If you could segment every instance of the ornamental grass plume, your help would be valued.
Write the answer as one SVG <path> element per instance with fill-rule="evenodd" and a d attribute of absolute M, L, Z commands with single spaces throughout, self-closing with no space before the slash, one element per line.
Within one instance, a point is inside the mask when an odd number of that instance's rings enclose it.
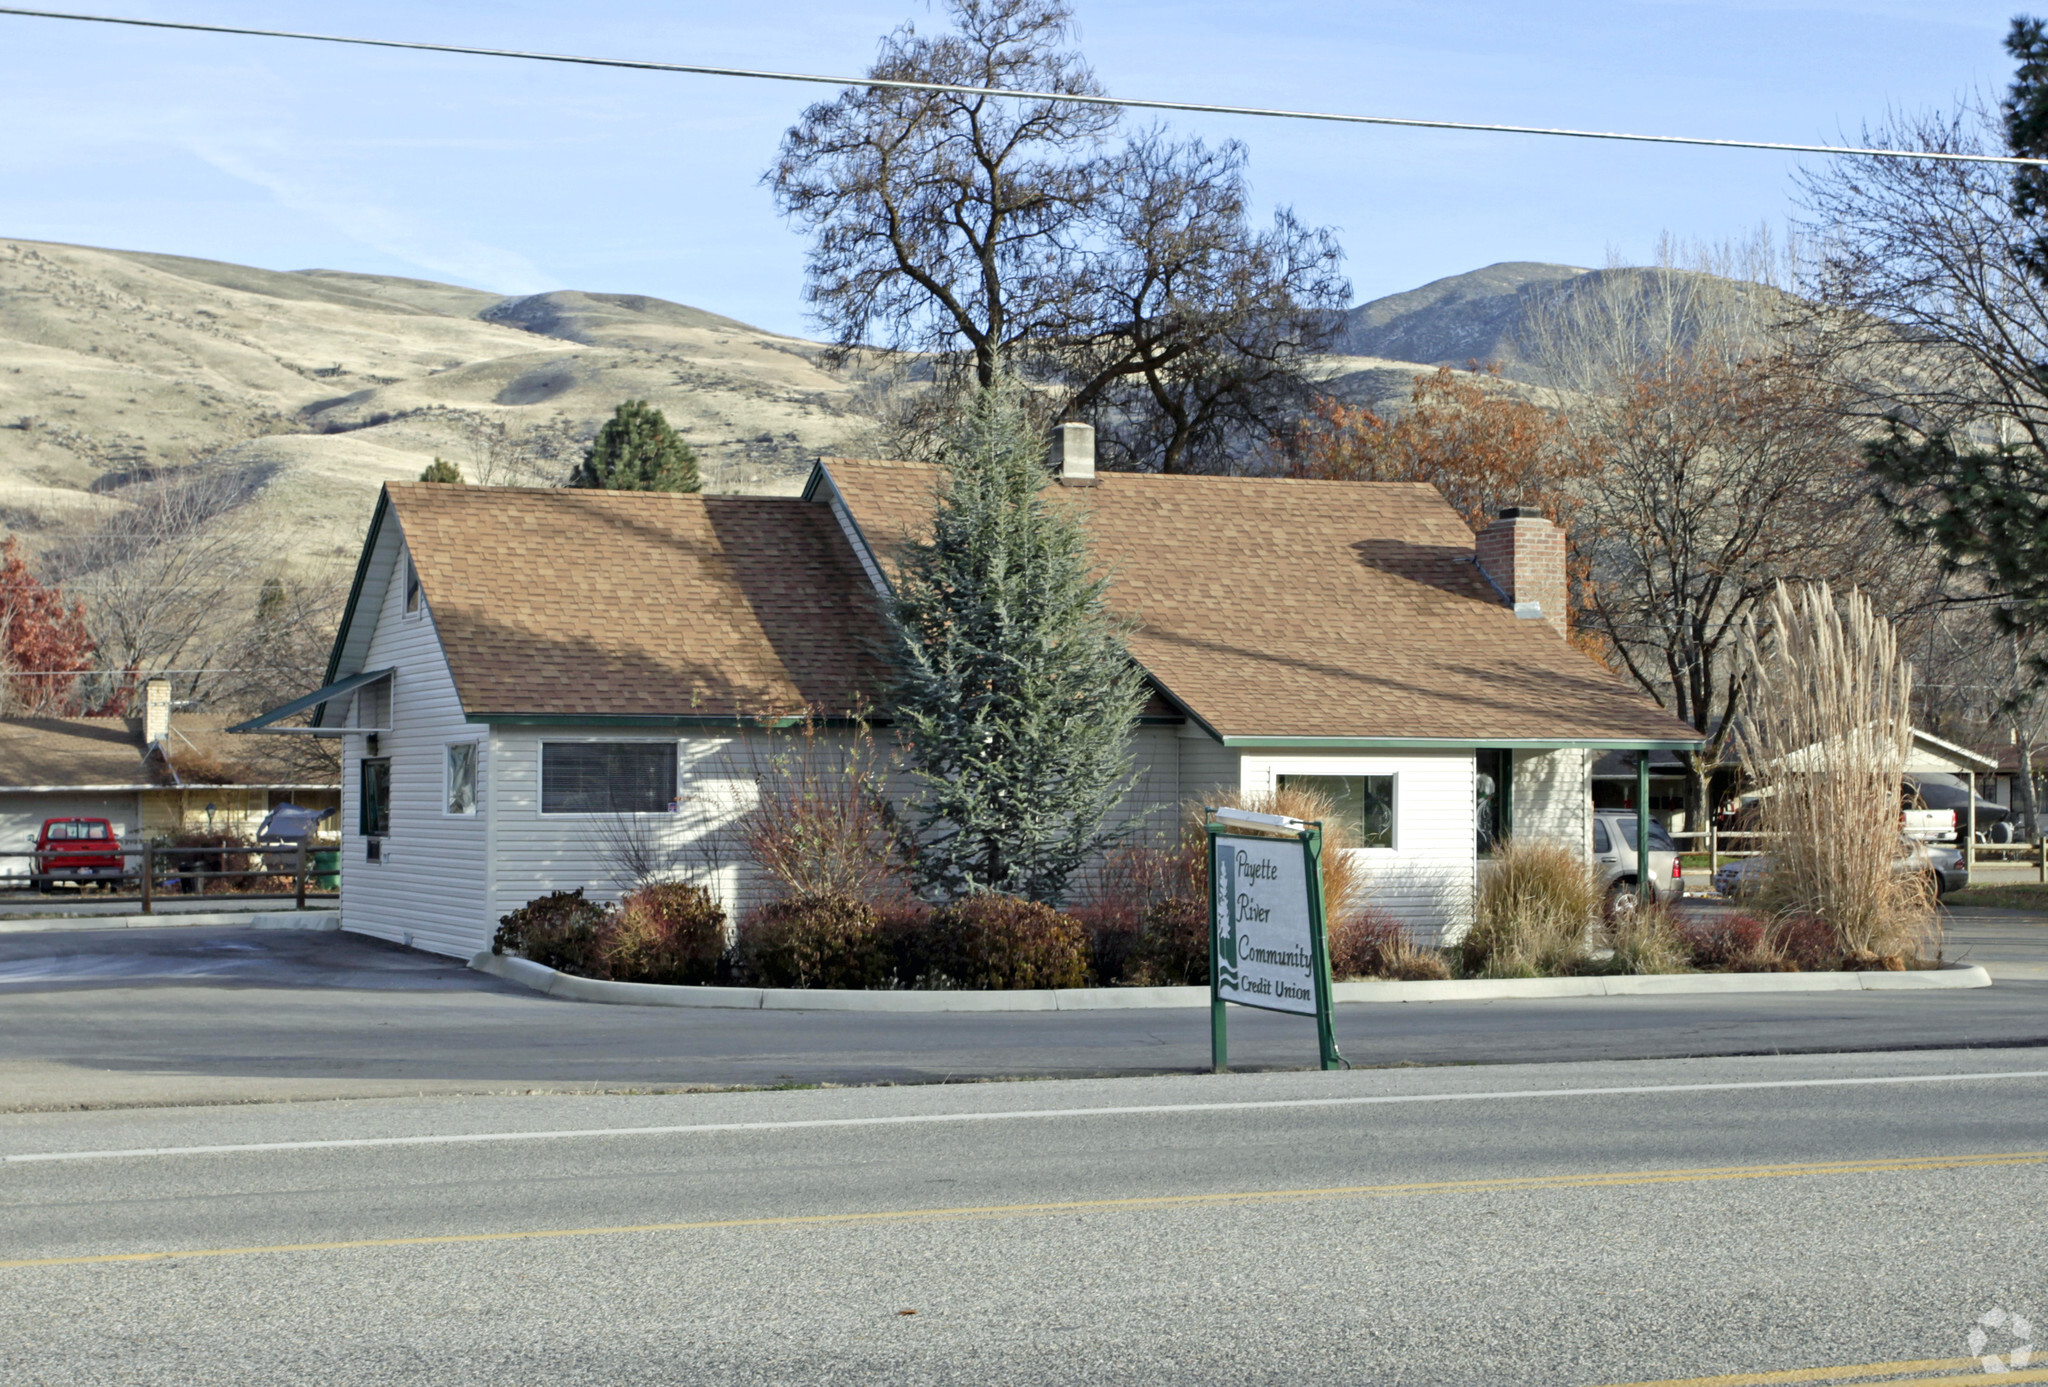
<path fill-rule="evenodd" d="M 1750 685 L 1750 710 L 1737 739 L 1747 776 L 1762 789 L 1758 810 L 1773 860 L 1761 900 L 1781 920 L 1825 926 L 1835 954 L 1931 955 L 1938 931 L 1932 901 L 1921 879 L 1898 870 L 1902 847 L 1898 825 L 1902 774 L 1911 739 L 1911 666 L 1898 657 L 1894 632 L 1858 590 L 1839 600 L 1825 583 L 1793 588 L 1781 583 L 1745 630 L 1745 668 Z"/>
<path fill-rule="evenodd" d="M 1186 807 L 1186 829 L 1195 851 L 1194 863 L 1199 887 L 1206 893 L 1206 869 L 1204 817 L 1206 807 L 1227 807 L 1321 823 L 1324 831 L 1321 875 L 1326 915 L 1332 926 L 1365 909 L 1370 896 L 1369 876 L 1352 851 L 1362 846 L 1349 823 L 1337 814 L 1335 801 L 1322 792 L 1295 785 L 1266 791 L 1246 791 L 1217 787 L 1199 801 L 1189 801 Z"/>
<path fill-rule="evenodd" d="M 1479 883 L 1474 924 L 1457 947 L 1465 975 L 1475 977 L 1529 977 L 1562 975 L 1578 971 L 1587 959 L 1589 937 L 1601 914 L 1603 894 L 1588 862 L 1562 845 L 1530 840 L 1505 839 L 1500 841 Z"/>

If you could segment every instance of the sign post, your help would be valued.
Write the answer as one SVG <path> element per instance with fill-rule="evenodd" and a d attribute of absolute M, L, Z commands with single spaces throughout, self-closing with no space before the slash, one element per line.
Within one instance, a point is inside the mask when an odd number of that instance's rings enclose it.
<path fill-rule="evenodd" d="M 1212 1067 L 1217 1074 L 1228 1071 L 1227 1003 L 1315 1017 L 1322 1069 L 1345 1067 L 1335 1040 L 1331 1003 L 1332 984 L 1321 876 L 1322 824 L 1275 815 L 1225 808 L 1210 810 L 1206 826 L 1209 840 Z"/>

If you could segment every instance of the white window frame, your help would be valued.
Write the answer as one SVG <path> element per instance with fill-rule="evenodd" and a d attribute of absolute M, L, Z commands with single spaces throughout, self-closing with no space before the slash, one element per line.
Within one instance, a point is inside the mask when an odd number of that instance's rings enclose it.
<path fill-rule="evenodd" d="M 637 817 L 677 813 L 683 798 L 684 784 L 682 758 L 684 744 L 679 738 L 585 735 L 545 735 L 534 743 L 536 793 L 534 803 L 536 815 L 553 820 L 612 818 L 616 812 Z M 607 811 L 550 811 L 546 809 L 545 749 L 549 744 L 641 744 L 670 746 L 674 752 L 676 799 L 665 810 Z"/>
<path fill-rule="evenodd" d="M 408 551 L 403 554 L 403 570 L 401 576 L 401 615 L 406 619 L 417 619 L 423 616 L 426 606 L 423 588 L 415 565 Z"/>
<path fill-rule="evenodd" d="M 442 807 L 444 818 L 473 818 L 477 814 L 481 796 L 482 760 L 481 742 L 476 739 L 444 743 L 444 780 Z M 470 808 L 459 811 L 451 808 L 454 785 L 454 755 L 459 748 L 468 748 L 470 755 Z"/>
<path fill-rule="evenodd" d="M 1273 784 L 1277 793 L 1279 780 L 1286 777 L 1353 778 L 1376 778 L 1389 780 L 1389 826 L 1387 843 L 1366 845 L 1349 850 L 1356 852 L 1392 854 L 1398 851 L 1401 842 L 1400 821 L 1402 798 L 1400 773 L 1381 769 L 1348 769 L 1340 771 L 1306 771 L 1291 767 L 1282 769 L 1276 767 L 1273 773 Z"/>
<path fill-rule="evenodd" d="M 1243 782 L 1246 791 L 1277 790 L 1281 776 L 1384 777 L 1392 779 L 1391 833 L 1389 845 L 1351 849 L 1354 854 L 1378 858 L 1394 858 L 1404 852 L 1406 799 L 1404 781 L 1409 768 L 1383 757 L 1291 755 L 1283 752 L 1260 758 L 1257 764 L 1246 764 Z M 1468 782 L 1467 799 L 1471 795 Z"/>

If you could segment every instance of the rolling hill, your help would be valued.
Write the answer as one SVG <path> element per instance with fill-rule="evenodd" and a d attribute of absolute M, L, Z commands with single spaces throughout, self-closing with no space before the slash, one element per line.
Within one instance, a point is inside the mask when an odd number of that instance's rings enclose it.
<path fill-rule="evenodd" d="M 242 468 L 262 528 L 304 562 L 321 565 L 352 557 L 379 484 L 414 477 L 436 455 L 456 462 L 472 480 L 552 480 L 563 473 L 620 400 L 643 397 L 662 409 L 698 452 L 709 490 L 789 491 L 818 454 L 861 447 L 889 382 L 854 369 L 826 370 L 821 345 L 650 296 L 565 290 L 519 297 L 418 280 L 323 270 L 278 272 L 177 256 L 0 240 L 0 524 L 35 540 L 118 506 L 124 487 L 201 459 Z M 1405 398 L 1414 374 L 1435 364 L 1502 358 L 1514 377 L 1513 332 L 1530 305 L 1587 270 L 1506 262 L 1367 303 L 1346 313 L 1338 354 L 1325 364 L 1334 393 L 1378 405 Z"/>

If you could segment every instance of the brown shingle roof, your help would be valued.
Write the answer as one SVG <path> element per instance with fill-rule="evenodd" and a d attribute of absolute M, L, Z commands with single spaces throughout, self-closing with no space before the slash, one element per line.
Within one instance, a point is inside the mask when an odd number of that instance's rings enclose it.
<path fill-rule="evenodd" d="M 720 718 L 815 711 L 834 717 L 874 703 L 883 686 L 874 652 L 882 634 L 869 585 L 829 510 L 793 499 L 474 487 L 409 483 L 387 487 L 467 714 Z"/>
<path fill-rule="evenodd" d="M 66 717 L 0 718 L 0 788 L 71 786 L 168 786 L 174 783 L 159 757 L 145 760 L 139 719 Z M 293 749 L 264 738 L 227 737 L 218 717 L 178 714 L 172 717 L 171 764 L 187 783 L 241 785 L 335 784 L 335 770 L 307 764 L 307 758 L 290 756 Z"/>
<path fill-rule="evenodd" d="M 1138 625 L 1128 644 L 1143 667 L 1210 728 L 1224 737 L 1441 739 L 1459 741 L 1691 741 L 1697 734 L 1537 621 L 1516 618 L 1472 562 L 1474 535 L 1427 484 L 1102 474 L 1098 486 L 1057 493 L 1085 510 L 1097 558 L 1113 572 L 1112 603 Z M 823 465 L 878 560 L 885 564 L 927 526 L 936 469 L 916 464 L 828 458 Z"/>

